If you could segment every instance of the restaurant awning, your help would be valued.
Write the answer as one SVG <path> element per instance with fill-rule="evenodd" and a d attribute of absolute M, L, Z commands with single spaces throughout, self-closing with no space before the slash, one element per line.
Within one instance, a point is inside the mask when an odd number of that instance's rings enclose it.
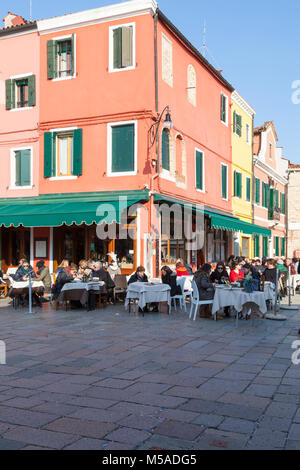
<path fill-rule="evenodd" d="M 185 201 L 174 198 L 164 195 L 158 194 L 154 194 L 154 201 L 159 202 L 167 202 L 173 204 L 180 204 L 181 206 L 185 206 L 196 211 L 204 214 L 210 218 L 211 222 L 211 227 L 217 229 L 234 232 L 241 232 L 250 235 L 260 235 L 268 237 L 271 237 L 271 230 L 257 225 L 248 223 L 229 215 L 219 214 L 214 212 L 203 205 L 198 204 Z"/>
<path fill-rule="evenodd" d="M 122 212 L 129 207 L 141 201 L 145 201 L 149 200 L 149 191 L 138 190 L 136 191 L 126 191 L 68 194 L 44 195 L 28 198 L 0 199 L 0 226 L 10 227 L 11 226 L 17 227 L 21 225 L 25 227 L 57 227 L 65 224 L 69 226 L 73 224 L 80 225 L 84 223 L 88 225 L 96 224 L 104 222 L 108 224 L 115 222 L 120 223 Z"/>

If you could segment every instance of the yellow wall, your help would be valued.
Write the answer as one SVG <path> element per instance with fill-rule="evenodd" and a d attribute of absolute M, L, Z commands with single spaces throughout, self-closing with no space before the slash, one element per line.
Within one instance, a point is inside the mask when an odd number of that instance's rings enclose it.
<path fill-rule="evenodd" d="M 232 199 L 232 207 L 234 216 L 245 222 L 252 223 L 253 221 L 252 201 L 253 183 L 253 173 L 252 164 L 253 158 L 252 153 L 253 119 L 233 98 L 231 111 L 232 113 L 232 183 L 234 189 L 234 172 L 237 171 L 242 174 L 242 197 L 240 198 L 233 196 Z M 238 115 L 242 116 L 242 135 L 241 137 L 234 132 L 234 110 Z M 245 237 L 250 239 L 249 244 L 250 248 L 249 255 L 252 259 L 254 250 L 252 235 L 242 234 L 240 236 L 240 255 L 242 255 L 242 238 Z M 251 182 L 250 186 L 251 190 L 250 201 L 249 203 L 246 198 L 247 184 L 247 178 L 250 178 Z M 246 124 L 249 124 L 249 143 L 247 143 L 246 134 Z"/>

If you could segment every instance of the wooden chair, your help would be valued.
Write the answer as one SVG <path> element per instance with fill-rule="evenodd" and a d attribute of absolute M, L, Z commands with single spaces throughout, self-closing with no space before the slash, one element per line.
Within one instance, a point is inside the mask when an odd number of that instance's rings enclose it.
<path fill-rule="evenodd" d="M 127 288 L 127 279 L 126 275 L 118 274 L 117 274 L 114 279 L 115 286 L 114 291 L 114 297 L 116 300 L 116 296 L 120 296 L 118 295 L 124 296 L 124 300 L 125 299 Z"/>
<path fill-rule="evenodd" d="M 7 292 L 8 286 L 2 279 L 1 277 L 0 279 L 0 298 L 6 298 L 7 296 Z"/>

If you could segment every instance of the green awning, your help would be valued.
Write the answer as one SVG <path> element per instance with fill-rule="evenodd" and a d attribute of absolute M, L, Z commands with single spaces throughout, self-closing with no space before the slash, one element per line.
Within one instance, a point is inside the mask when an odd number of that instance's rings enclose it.
<path fill-rule="evenodd" d="M 0 226 L 10 227 L 11 226 L 17 227 L 21 225 L 25 227 L 57 227 L 65 224 L 69 226 L 73 224 L 80 225 L 84 223 L 88 225 L 103 223 L 110 224 L 114 222 L 120 223 L 122 212 L 129 207 L 141 201 L 145 201 L 149 200 L 149 191 L 115 191 L 117 192 L 86 193 L 72 194 L 44 195 L 36 197 L 28 198 L 0 199 Z"/>
<path fill-rule="evenodd" d="M 158 194 L 154 194 L 154 202 L 168 202 L 172 204 L 180 204 L 181 206 L 185 206 L 189 208 L 202 213 L 206 215 L 210 218 L 211 222 L 211 227 L 217 229 L 234 232 L 242 232 L 249 235 L 261 235 L 271 237 L 271 230 L 257 225 L 248 223 L 240 220 L 229 215 L 218 214 L 209 210 L 202 205 L 181 200 L 164 195 Z"/>

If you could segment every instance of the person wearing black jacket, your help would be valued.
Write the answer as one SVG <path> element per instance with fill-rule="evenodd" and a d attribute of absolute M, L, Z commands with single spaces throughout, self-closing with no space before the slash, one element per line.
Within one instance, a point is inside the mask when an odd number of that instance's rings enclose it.
<path fill-rule="evenodd" d="M 143 266 L 139 266 L 136 271 L 130 278 L 128 282 L 128 286 L 129 285 L 136 282 L 148 282 L 148 278 L 146 274 L 145 273 L 145 269 Z"/>
<path fill-rule="evenodd" d="M 56 279 L 55 285 L 53 286 L 52 291 L 53 297 L 55 301 L 58 298 L 61 291 L 63 287 L 66 283 L 71 282 L 74 280 L 73 276 L 69 274 L 66 268 L 63 268 L 59 273 Z"/>
<path fill-rule="evenodd" d="M 169 266 L 163 266 L 161 270 L 161 275 L 162 283 L 165 284 L 169 285 L 171 288 L 171 297 L 182 294 L 180 286 L 177 285 L 177 277 L 176 273 L 171 270 Z"/>
<path fill-rule="evenodd" d="M 105 285 L 107 292 L 107 297 L 108 301 L 112 304 L 114 303 L 114 290 L 115 284 L 110 275 L 103 267 L 103 266 L 102 262 L 98 261 L 93 263 L 92 268 L 92 279 L 97 278 L 101 281 L 105 283 Z M 89 305 L 89 309 L 91 310 L 95 310 L 96 304 L 96 298 L 94 294 L 90 294 L 89 298 L 90 300 Z"/>
<path fill-rule="evenodd" d="M 225 284 L 227 280 L 229 283 L 229 276 L 224 263 L 223 262 L 219 262 L 216 267 L 216 268 L 212 273 L 210 277 L 210 279 L 212 283 Z"/>

